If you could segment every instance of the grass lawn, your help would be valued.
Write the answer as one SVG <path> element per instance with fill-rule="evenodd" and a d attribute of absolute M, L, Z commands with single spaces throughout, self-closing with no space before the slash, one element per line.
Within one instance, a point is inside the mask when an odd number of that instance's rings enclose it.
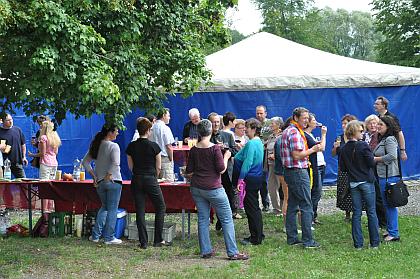
<path fill-rule="evenodd" d="M 125 241 L 121 246 L 106 246 L 102 244 L 94 244 L 84 239 L 70 237 L 62 238 L 33 238 L 9 237 L 0 241 L 0 278 L 166 278 L 325 278 L 420 278 L 420 240 L 418 233 L 420 222 L 420 216 L 400 216 L 401 243 L 382 244 L 378 250 L 368 249 L 366 218 L 363 219 L 363 228 L 365 235 L 365 249 L 358 251 L 353 248 L 351 236 L 351 225 L 343 220 L 343 214 L 321 216 L 322 225 L 316 226 L 315 237 L 322 247 L 316 250 L 306 250 L 301 247 L 291 247 L 286 244 L 285 234 L 281 232 L 281 219 L 270 214 L 264 214 L 264 222 L 266 239 L 262 245 L 245 247 L 238 244 L 239 250 L 250 254 L 250 260 L 234 262 L 226 260 L 226 253 L 224 247 L 223 236 L 216 234 L 212 225 L 212 240 L 217 252 L 217 257 L 206 260 L 200 258 L 196 230 L 196 218 L 192 214 L 192 236 L 190 240 L 181 241 L 179 234 L 172 247 L 159 248 L 137 249 L 135 241 Z M 235 220 L 237 240 L 247 236 L 247 219 Z M 170 215 L 167 220 L 180 218 Z"/>

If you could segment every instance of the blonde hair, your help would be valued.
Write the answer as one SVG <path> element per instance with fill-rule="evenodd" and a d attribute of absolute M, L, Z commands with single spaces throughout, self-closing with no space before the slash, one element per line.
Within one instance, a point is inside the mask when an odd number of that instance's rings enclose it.
<path fill-rule="evenodd" d="M 236 119 L 235 122 L 235 128 L 236 128 L 241 125 L 245 125 L 245 120 L 241 119 Z"/>
<path fill-rule="evenodd" d="M 366 117 L 364 123 L 365 121 L 365 125 L 367 125 L 370 123 L 368 122 L 375 121 L 378 123 L 380 119 L 379 118 L 377 115 L 373 114 L 370 115 Z"/>
<path fill-rule="evenodd" d="M 55 131 L 54 130 L 54 124 L 50 121 L 47 120 L 47 121 L 42 122 L 42 126 L 41 130 L 40 135 L 46 135 L 46 136 L 48 140 L 48 144 L 54 149 L 59 147 L 60 145 L 61 147 L 61 140 L 57 132 Z"/>
<path fill-rule="evenodd" d="M 353 120 L 349 122 L 348 122 L 345 129 L 345 136 L 348 138 L 353 138 L 356 134 L 362 127 L 363 130 L 363 127 L 362 122 L 361 122 L 357 120 Z"/>

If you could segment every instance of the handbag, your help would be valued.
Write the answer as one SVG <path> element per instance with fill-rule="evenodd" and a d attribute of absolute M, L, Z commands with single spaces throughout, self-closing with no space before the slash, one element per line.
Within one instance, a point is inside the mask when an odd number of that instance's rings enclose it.
<path fill-rule="evenodd" d="M 36 168 L 40 168 L 40 157 L 33 157 L 33 158 L 30 163 L 31 163 L 31 166 Z"/>
<path fill-rule="evenodd" d="M 401 166 L 399 152 L 398 153 L 398 158 L 397 156 L 399 172 L 400 180 L 395 183 L 392 183 L 388 182 L 388 167 L 386 164 L 386 178 L 385 193 L 385 197 L 387 202 L 390 207 L 398 207 L 405 206 L 408 202 L 409 193 L 407 187 L 402 178 Z M 385 155 L 387 154 L 386 151 L 386 147 L 385 150 Z"/>

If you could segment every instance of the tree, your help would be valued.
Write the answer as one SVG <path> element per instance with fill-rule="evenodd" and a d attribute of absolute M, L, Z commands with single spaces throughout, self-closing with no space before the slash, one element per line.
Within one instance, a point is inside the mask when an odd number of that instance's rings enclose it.
<path fill-rule="evenodd" d="M 107 121 L 116 123 L 121 126 L 124 116 L 135 107 L 151 110 L 161 107 L 169 92 L 182 92 L 186 96 L 192 94 L 203 82 L 208 81 L 211 75 L 205 68 L 203 47 L 211 43 L 222 45 L 227 42 L 227 32 L 223 25 L 223 17 L 225 9 L 236 1 L 128 0 L 0 0 L 0 100 L 3 111 L 7 110 L 11 111 L 13 106 L 20 107 L 29 115 L 46 112 L 53 115 L 60 123 L 68 111 L 78 117 L 104 113 Z"/>
<path fill-rule="evenodd" d="M 307 18 L 307 45 L 333 53 L 344 56 L 372 61 L 376 59 L 375 45 L 380 41 L 381 35 L 375 31 L 373 24 L 373 18 L 369 13 L 357 11 L 349 12 L 342 9 L 335 11 L 330 8 L 326 8 L 321 10 L 313 10 Z"/>
<path fill-rule="evenodd" d="M 379 54 L 379 62 L 416 67 L 420 67 L 420 0 L 404 0 L 400 1 L 384 0 L 373 0 L 373 6 L 375 11 L 377 11 L 375 23 L 377 30 L 381 32 L 385 37 L 383 41 L 377 47 Z"/>
<path fill-rule="evenodd" d="M 233 29 L 228 29 L 227 39 L 228 40 L 222 43 L 224 44 L 215 44 L 214 42 L 210 43 L 205 46 L 203 51 L 206 56 L 212 54 L 238 42 L 246 38 L 247 37 L 238 31 Z"/>
<path fill-rule="evenodd" d="M 282 37 L 293 41 L 298 42 L 302 40 L 302 35 L 301 28 L 304 22 L 305 18 L 312 6 L 314 2 L 313 0 L 254 0 L 261 12 L 263 17 L 263 26 L 262 30 Z"/>
<path fill-rule="evenodd" d="M 342 9 L 335 11 L 329 8 L 319 9 L 312 7 L 313 1 L 309 0 L 301 0 L 297 1 L 285 0 L 255 0 L 263 16 L 263 30 L 280 36 L 289 40 L 332 53 L 355 58 L 371 60 L 375 60 L 375 53 L 374 46 L 379 41 L 380 35 L 377 34 L 373 26 L 373 20 L 371 14 L 356 11 L 351 13 Z"/>

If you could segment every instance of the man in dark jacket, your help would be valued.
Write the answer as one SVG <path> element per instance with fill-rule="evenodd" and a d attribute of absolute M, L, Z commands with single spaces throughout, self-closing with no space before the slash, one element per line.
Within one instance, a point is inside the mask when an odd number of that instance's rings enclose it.
<path fill-rule="evenodd" d="M 198 109 L 197 108 L 194 108 L 190 109 L 188 114 L 190 120 L 184 125 L 183 132 L 183 137 L 184 143 L 188 143 L 188 139 L 194 139 L 198 138 L 197 126 L 201 120 L 200 113 Z"/>

